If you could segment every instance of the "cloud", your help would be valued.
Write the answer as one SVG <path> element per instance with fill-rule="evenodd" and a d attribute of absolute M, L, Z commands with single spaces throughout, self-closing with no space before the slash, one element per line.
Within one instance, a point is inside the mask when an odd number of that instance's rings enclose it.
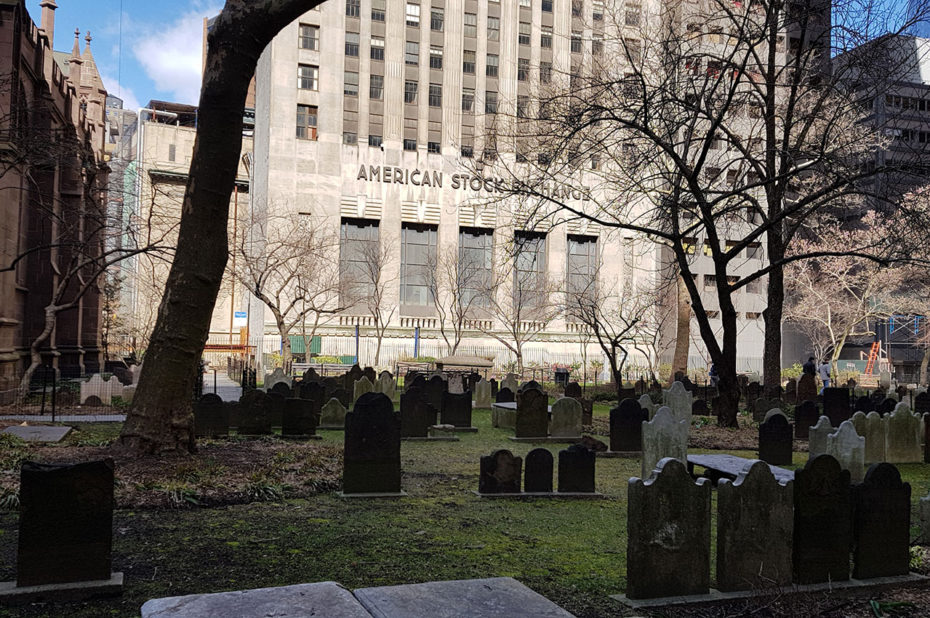
<path fill-rule="evenodd" d="M 118 97 L 122 99 L 124 103 L 123 108 L 125 109 L 138 110 L 141 106 L 140 101 L 132 89 L 121 83 L 115 78 L 106 73 L 102 73 L 101 78 L 106 89 L 109 95 Z"/>
<path fill-rule="evenodd" d="M 163 92 L 170 93 L 176 103 L 198 104 L 201 85 L 203 19 L 217 14 L 221 7 L 217 5 L 199 6 L 183 15 L 170 24 L 149 24 L 147 30 L 151 35 L 138 38 L 132 45 L 133 54 L 157 89 Z"/>

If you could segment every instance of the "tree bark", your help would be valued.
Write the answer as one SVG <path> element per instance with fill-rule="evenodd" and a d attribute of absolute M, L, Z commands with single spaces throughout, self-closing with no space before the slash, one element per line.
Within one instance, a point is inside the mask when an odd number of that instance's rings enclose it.
<path fill-rule="evenodd" d="M 191 401 L 196 368 L 207 339 L 213 309 L 222 280 L 228 254 L 227 227 L 230 195 L 233 189 L 242 144 L 242 122 L 246 93 L 261 53 L 283 27 L 321 2 L 310 0 L 228 0 L 208 36 L 208 52 L 199 107 L 197 133 L 183 205 L 177 246 L 133 403 L 121 432 L 119 444 L 124 450 L 137 455 L 193 451 L 195 447 Z"/>
<path fill-rule="evenodd" d="M 924 353 L 921 361 L 919 373 L 918 378 L 923 384 L 928 384 L 929 380 L 927 375 L 928 365 L 930 365 L 930 345 L 924 349 Z"/>
<path fill-rule="evenodd" d="M 691 298 L 683 278 L 679 275 L 677 289 L 677 306 L 676 337 L 669 383 L 673 382 L 677 373 L 687 374 L 690 345 Z"/>
<path fill-rule="evenodd" d="M 773 267 L 768 276 L 767 289 L 767 306 L 763 312 L 764 328 L 763 371 L 763 386 L 767 397 L 774 397 L 776 392 L 780 392 L 781 376 L 782 327 L 784 307 L 784 267 Z M 783 257 L 780 244 L 774 238 L 770 238 L 768 244 L 770 262 L 779 260 Z M 769 235 L 775 236 L 774 229 Z"/>

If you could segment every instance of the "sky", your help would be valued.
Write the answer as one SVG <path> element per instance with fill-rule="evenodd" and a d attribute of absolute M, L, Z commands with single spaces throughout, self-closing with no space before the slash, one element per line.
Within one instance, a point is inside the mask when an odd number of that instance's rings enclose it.
<path fill-rule="evenodd" d="M 91 49 L 108 92 L 123 99 L 125 108 L 137 109 L 151 100 L 164 100 L 197 105 L 199 97 L 202 57 L 202 19 L 217 14 L 224 3 L 219 0 L 57 0 L 58 6 L 55 18 L 55 51 L 72 51 L 75 28 L 79 28 L 82 53 L 86 44 L 84 38 L 89 29 L 92 38 Z M 40 0 L 27 0 L 27 6 L 34 23 L 41 24 Z"/>

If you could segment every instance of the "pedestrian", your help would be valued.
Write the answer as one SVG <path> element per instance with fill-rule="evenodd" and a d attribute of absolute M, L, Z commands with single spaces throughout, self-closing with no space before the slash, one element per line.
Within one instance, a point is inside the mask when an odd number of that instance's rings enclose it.
<path fill-rule="evenodd" d="M 807 362 L 803 364 L 802 373 L 806 375 L 816 376 L 815 358 L 813 356 L 808 358 Z"/>
<path fill-rule="evenodd" d="M 825 359 L 818 369 L 819 376 L 823 384 L 824 389 L 830 387 L 831 373 L 831 367 L 828 361 Z"/>

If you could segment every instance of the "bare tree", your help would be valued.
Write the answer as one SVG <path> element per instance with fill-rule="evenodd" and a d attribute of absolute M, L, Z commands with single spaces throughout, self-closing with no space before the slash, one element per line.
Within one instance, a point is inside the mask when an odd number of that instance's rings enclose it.
<path fill-rule="evenodd" d="M 491 278 L 490 255 L 486 252 L 472 252 L 456 247 L 450 246 L 437 254 L 433 264 L 429 266 L 430 287 L 433 291 L 433 301 L 437 314 L 440 332 L 446 345 L 447 354 L 454 355 L 462 341 L 464 334 L 474 319 L 487 314 L 488 300 Z"/>
<path fill-rule="evenodd" d="M 392 268 L 394 256 L 391 239 L 382 237 L 379 229 L 373 227 L 379 231 L 379 235 L 357 240 L 353 243 L 343 243 L 339 279 L 341 303 L 346 307 L 364 310 L 370 317 L 377 343 L 373 365 L 377 367 L 380 362 L 380 355 L 384 337 L 398 306 L 394 299 L 390 296 L 396 285 L 397 279 Z"/>

